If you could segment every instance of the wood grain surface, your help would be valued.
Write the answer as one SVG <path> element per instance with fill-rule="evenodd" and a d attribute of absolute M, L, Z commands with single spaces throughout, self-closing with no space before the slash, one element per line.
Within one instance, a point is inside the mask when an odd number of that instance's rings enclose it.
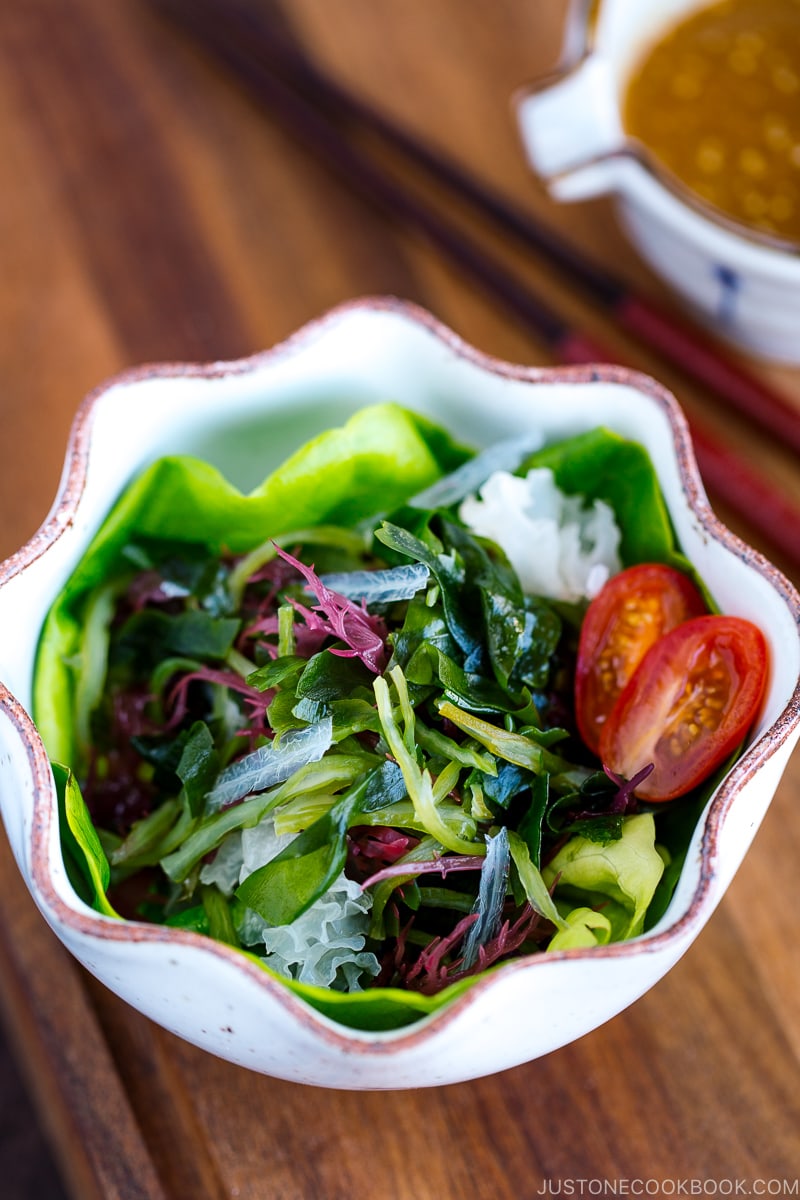
<path fill-rule="evenodd" d="M 0 1002 L 40 1115 L 75 1200 L 386 1197 L 392 1200 L 509 1200 L 550 1191 L 587 1195 L 663 1184 L 663 1193 L 714 1193 L 796 1195 L 800 1164 L 800 928 L 796 898 L 800 843 L 800 758 L 794 756 L 751 853 L 712 921 L 684 960 L 647 996 L 601 1029 L 544 1059 L 485 1080 L 428 1091 L 357 1094 L 304 1088 L 248 1073 L 196 1050 L 155 1027 L 85 974 L 53 938 L 31 903 L 3 838 L 0 844 Z M 14 551 L 42 521 L 56 490 L 70 421 L 82 396 L 109 374 L 145 360 L 220 359 L 262 349 L 344 298 L 390 292 L 421 303 L 483 350 L 524 363 L 546 362 L 543 348 L 423 243 L 397 228 L 331 176 L 141 0 L 8 0 L 0 6 L 0 409 L 0 555 Z M 364 97 L 464 161 L 653 296 L 660 290 L 626 246 L 607 203 L 556 208 L 528 174 L 514 126 L 509 97 L 555 61 L 565 4 L 558 0 L 285 0 L 282 11 L 309 53 Z M 797 461 L 637 348 L 547 271 L 486 233 L 487 243 L 552 297 L 560 309 L 634 365 L 653 373 L 800 503 Z M 761 365 L 758 369 L 800 407 L 800 372 Z M 747 522 L 719 507 L 720 516 L 749 539 Z M 800 568 L 778 561 L 797 583 Z"/>

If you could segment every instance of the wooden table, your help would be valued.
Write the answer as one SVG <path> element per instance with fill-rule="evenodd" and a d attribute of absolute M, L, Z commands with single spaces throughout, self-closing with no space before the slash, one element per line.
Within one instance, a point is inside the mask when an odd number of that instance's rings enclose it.
<path fill-rule="evenodd" d="M 602 1029 L 541 1060 L 483 1081 L 416 1093 L 355 1094 L 309 1089 L 250 1074 L 185 1045 L 148 1022 L 83 973 L 52 937 L 30 902 L 3 839 L 0 901 L 0 999 L 42 1117 L 75 1198 L 370 1197 L 505 1200 L 561 1189 L 574 1195 L 663 1187 L 676 1194 L 749 1188 L 755 1180 L 795 1183 L 800 1172 L 800 969 L 797 875 L 800 858 L 800 758 L 794 757 L 751 853 L 716 915 L 691 952 L 654 991 Z M 547 362 L 545 351 L 428 247 L 394 227 L 331 177 L 140 0 L 7 0 L 0 8 L 0 386 L 0 554 L 12 552 L 36 529 L 55 494 L 69 422 L 82 395 L 109 374 L 143 360 L 225 358 L 261 349 L 344 298 L 387 291 L 421 302 L 482 350 L 523 362 Z M 659 291 L 622 240 L 605 203 L 558 209 L 538 190 L 523 161 L 508 101 L 514 89 L 554 63 L 563 8 L 562 0 L 286 0 L 285 7 L 306 48 L 355 90 L 461 158 L 651 294 Z M 635 364 L 661 378 L 800 502 L 797 462 L 633 346 L 535 264 L 515 257 L 518 269 L 548 288 L 564 310 Z M 800 404 L 800 373 L 759 367 Z M 743 519 L 720 508 L 721 516 L 749 538 Z"/>

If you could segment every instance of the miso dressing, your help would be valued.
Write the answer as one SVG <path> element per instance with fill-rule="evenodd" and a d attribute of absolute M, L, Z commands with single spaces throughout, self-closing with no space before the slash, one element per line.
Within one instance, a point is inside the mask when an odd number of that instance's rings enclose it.
<path fill-rule="evenodd" d="M 652 46 L 633 71 L 624 100 L 623 119 L 627 133 L 638 140 L 691 191 L 734 220 L 800 245 L 800 0 L 723 0 L 693 13 Z"/>

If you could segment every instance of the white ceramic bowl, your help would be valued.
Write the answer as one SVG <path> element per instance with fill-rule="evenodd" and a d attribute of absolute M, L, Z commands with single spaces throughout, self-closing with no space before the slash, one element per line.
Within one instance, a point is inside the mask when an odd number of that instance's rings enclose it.
<path fill-rule="evenodd" d="M 626 136 L 620 114 L 627 79 L 642 50 L 685 16 L 709 0 L 611 0 L 572 0 L 564 36 L 563 67 L 553 76 L 520 93 L 515 103 L 521 134 L 531 165 L 557 200 L 574 201 L 607 194 L 615 196 L 621 224 L 644 260 L 720 335 L 757 356 L 800 364 L 800 251 L 728 220 L 686 189 L 648 154 L 647 148 Z"/>
<path fill-rule="evenodd" d="M 266 353 L 233 364 L 155 366 L 127 372 L 85 400 L 73 426 L 61 488 L 50 516 L 32 541 L 0 567 L 0 625 L 6 632 L 0 652 L 0 807 L 19 868 L 46 920 L 76 957 L 112 990 L 167 1029 L 226 1059 L 282 1078 L 340 1088 L 404 1088 L 449 1083 L 519 1065 L 581 1036 L 627 1006 L 663 976 L 695 939 L 731 880 L 770 802 L 800 729 L 800 597 L 777 571 L 723 527 L 709 510 L 696 469 L 684 419 L 670 395 L 651 379 L 613 367 L 543 370 L 514 366 L 481 355 L 419 309 L 387 298 L 346 304 Z M 54 787 L 45 751 L 29 715 L 36 641 L 46 612 L 125 483 L 143 466 L 164 453 L 187 452 L 209 459 L 246 490 L 311 435 L 337 424 L 363 405 L 388 397 L 431 416 L 477 446 L 536 428 L 553 440 L 603 424 L 645 444 L 657 469 L 678 538 L 724 610 L 755 620 L 767 634 L 773 664 L 766 702 L 748 749 L 719 788 L 696 832 L 675 896 L 659 925 L 639 939 L 586 951 L 565 951 L 512 962 L 492 972 L 439 1012 L 397 1032 L 370 1033 L 347 1029 L 322 1016 L 235 950 L 190 932 L 104 918 L 80 902 L 67 881 L 60 850 Z"/>

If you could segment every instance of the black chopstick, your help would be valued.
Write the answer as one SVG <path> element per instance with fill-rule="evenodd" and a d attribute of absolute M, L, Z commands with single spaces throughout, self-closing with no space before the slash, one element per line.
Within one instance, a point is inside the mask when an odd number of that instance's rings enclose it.
<path fill-rule="evenodd" d="M 213 59 L 226 65 L 253 98 L 355 191 L 386 214 L 423 236 L 508 310 L 529 331 L 534 331 L 557 359 L 571 363 L 613 361 L 616 357 L 573 328 L 539 294 L 478 242 L 436 212 L 432 206 L 376 164 L 360 146 L 347 138 L 319 107 L 288 82 L 292 63 L 299 60 L 295 53 L 282 59 L 282 70 L 279 74 L 265 55 L 250 19 L 244 24 L 227 18 L 238 12 L 250 13 L 237 3 L 220 4 L 218 0 L 154 0 L 162 11 L 180 23 Z M 690 425 L 700 470 L 710 487 L 773 546 L 796 564 L 800 564 L 800 512 L 791 502 L 693 419 Z"/>

